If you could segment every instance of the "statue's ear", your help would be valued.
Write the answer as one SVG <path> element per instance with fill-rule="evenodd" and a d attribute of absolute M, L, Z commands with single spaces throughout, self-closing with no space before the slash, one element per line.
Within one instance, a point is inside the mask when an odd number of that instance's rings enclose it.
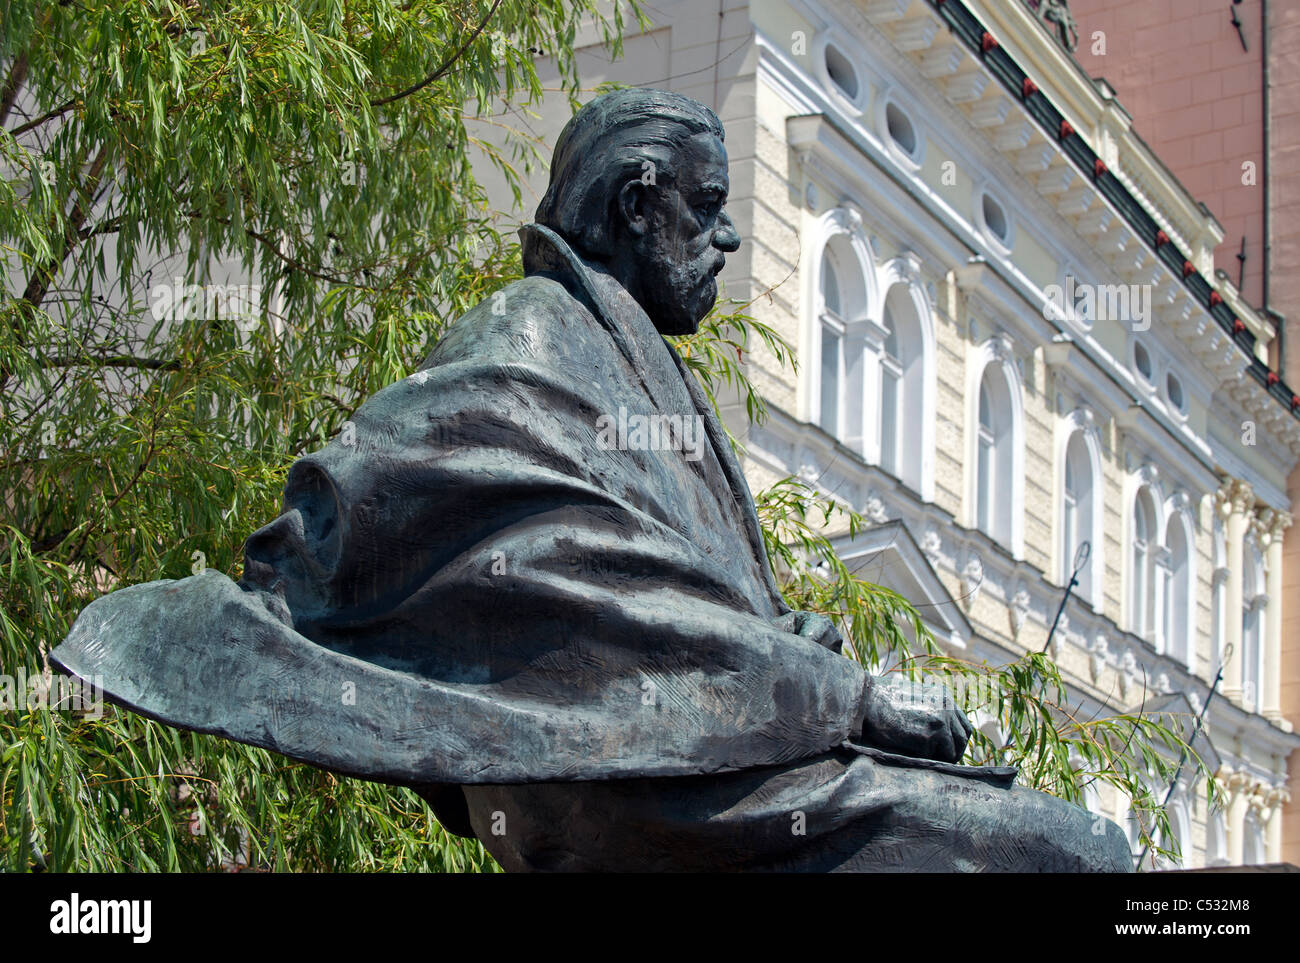
<path fill-rule="evenodd" d="M 620 227 L 637 237 L 643 236 L 649 228 L 648 211 L 649 198 L 647 185 L 642 179 L 631 179 L 624 184 L 617 197 L 616 212 Z"/>

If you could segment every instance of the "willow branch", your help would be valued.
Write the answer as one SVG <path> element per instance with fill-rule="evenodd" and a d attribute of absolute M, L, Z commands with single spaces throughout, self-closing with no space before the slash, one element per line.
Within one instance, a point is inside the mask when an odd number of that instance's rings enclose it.
<path fill-rule="evenodd" d="M 431 74 L 423 80 L 400 92 L 388 97 L 370 100 L 370 106 L 375 107 L 386 105 L 415 93 L 440 79 L 460 58 L 477 37 L 481 34 L 501 4 L 502 0 L 494 0 L 493 5 L 478 26 L 457 50 L 449 57 Z"/>
<path fill-rule="evenodd" d="M 108 147 L 101 146 L 87 173 L 85 185 L 77 191 L 78 197 L 64 227 L 63 233 L 50 258 L 36 270 L 30 278 L 20 302 L 20 313 L 24 319 L 29 318 L 45 299 L 60 267 L 79 242 L 79 234 L 88 216 L 88 204 L 83 204 L 83 198 L 93 198 L 96 193 L 108 159 Z M 6 367 L 0 367 L 0 390 L 4 389 L 10 379 L 11 371 Z M 13 332 L 15 342 L 20 349 L 26 345 L 20 324 Z"/>
<path fill-rule="evenodd" d="M 0 93 L 0 124 L 4 123 L 13 107 L 28 72 L 28 61 L 27 56 L 25 52 L 18 54 L 10 70 L 3 89 Z"/>
<path fill-rule="evenodd" d="M 85 366 L 125 368 L 170 371 L 182 370 L 182 364 L 175 360 L 144 358 L 128 355 L 80 355 L 78 356 L 59 356 L 42 359 L 39 366 L 53 368 Z"/>
<path fill-rule="evenodd" d="M 11 136 L 16 137 L 66 113 L 76 105 L 78 101 L 74 98 L 36 118 L 8 131 Z"/>

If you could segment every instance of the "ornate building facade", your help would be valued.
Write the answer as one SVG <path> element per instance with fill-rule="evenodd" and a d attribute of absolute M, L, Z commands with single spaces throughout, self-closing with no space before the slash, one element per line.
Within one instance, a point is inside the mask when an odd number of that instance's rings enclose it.
<path fill-rule="evenodd" d="M 1114 85 L 1144 138 L 1181 181 L 1221 219 L 1225 235 L 1216 252 L 1216 271 L 1235 278 L 1243 296 L 1283 327 L 1269 355 L 1280 376 L 1292 379 L 1297 368 L 1297 339 L 1285 337 L 1288 318 L 1295 319 L 1300 303 L 1300 231 L 1295 214 L 1300 204 L 1300 104 L 1300 66 L 1290 54 L 1300 42 L 1300 6 L 1275 0 L 1239 0 L 1230 7 L 1210 2 L 1180 6 L 1174 23 L 1159 5 L 1130 3 L 1125 0 L 1070 0 L 1079 41 L 1075 56 L 1090 74 L 1104 76 Z M 1294 601 L 1300 591 L 1300 531 L 1293 525 L 1284 535 L 1282 597 L 1268 590 L 1281 628 L 1281 713 L 1294 720 L 1300 712 L 1300 614 Z M 1291 762 L 1290 799 L 1284 815 L 1283 860 L 1300 864 L 1300 780 L 1297 776 L 1298 755 Z M 1292 471 L 1287 492 L 1293 500 L 1300 496 L 1300 471 Z"/>
<path fill-rule="evenodd" d="M 1138 136 L 1113 90 L 1090 77 L 1027 5 L 996 0 L 723 0 L 712 11 L 687 3 L 660 3 L 652 30 L 628 40 L 626 59 L 614 64 L 590 57 L 584 82 L 613 81 L 677 89 L 713 106 L 726 126 L 732 190 L 728 208 L 745 243 L 723 273 L 724 290 L 797 347 L 798 374 L 759 350 L 747 356 L 748 372 L 772 407 L 769 422 L 750 430 L 739 406 L 731 425 L 747 446 L 746 470 L 755 491 L 795 474 L 865 515 L 872 527 L 841 547 L 845 561 L 918 603 L 941 643 L 954 655 L 999 664 L 1044 645 L 1066 587 L 1079 574 L 1050 645 L 1082 714 L 1208 710 L 1197 748 L 1218 771 L 1228 795 L 1223 811 L 1211 810 L 1186 768 L 1168 807 L 1186 867 L 1280 862 L 1289 755 L 1300 743 L 1279 702 L 1283 534 L 1292 523 L 1286 480 L 1300 459 L 1300 402 L 1276 373 L 1277 321 L 1254 310 L 1213 266 L 1223 229 Z M 1105 789 L 1090 795 L 1089 808 L 1131 825 L 1128 801 Z M 568 112 L 558 104 L 534 131 L 550 144 Z"/>

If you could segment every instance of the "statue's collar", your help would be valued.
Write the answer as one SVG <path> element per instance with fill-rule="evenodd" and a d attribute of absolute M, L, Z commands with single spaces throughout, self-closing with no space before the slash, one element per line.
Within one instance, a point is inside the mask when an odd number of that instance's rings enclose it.
<path fill-rule="evenodd" d="M 638 301 L 600 263 L 583 258 L 555 231 L 541 224 L 531 223 L 520 228 L 524 275 L 546 274 L 556 278 L 587 306 L 604 326 L 614 331 L 628 326 L 629 320 L 635 329 L 654 328 Z"/>
<path fill-rule="evenodd" d="M 668 353 L 660 359 L 660 363 L 669 363 L 672 349 L 655 328 L 647 313 L 630 293 L 599 263 L 582 258 L 556 231 L 534 222 L 521 228 L 522 257 L 525 276 L 544 275 L 557 280 L 590 311 L 597 321 L 610 335 L 635 372 L 646 391 L 660 409 L 665 410 L 663 395 L 653 387 L 653 379 L 647 377 L 647 370 L 655 366 L 651 359 L 654 353 Z"/>

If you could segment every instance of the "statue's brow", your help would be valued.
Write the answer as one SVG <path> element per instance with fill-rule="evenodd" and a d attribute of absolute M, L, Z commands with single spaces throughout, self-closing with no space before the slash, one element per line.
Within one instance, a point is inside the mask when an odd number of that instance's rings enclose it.
<path fill-rule="evenodd" d="M 717 193 L 724 197 L 728 195 L 729 189 L 728 185 L 722 182 L 713 181 L 711 182 L 705 182 L 699 185 L 697 189 L 699 193 Z"/>

